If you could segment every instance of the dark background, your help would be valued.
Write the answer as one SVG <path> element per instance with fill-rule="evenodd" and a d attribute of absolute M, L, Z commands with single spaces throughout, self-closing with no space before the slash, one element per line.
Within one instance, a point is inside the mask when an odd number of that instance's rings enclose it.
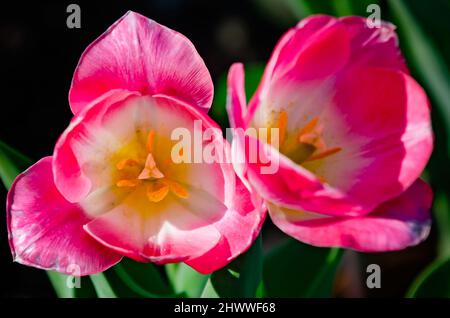
<path fill-rule="evenodd" d="M 73 72 L 80 56 L 85 48 L 128 10 L 136 11 L 186 35 L 194 44 L 206 63 L 215 81 L 226 72 L 232 62 L 265 62 L 279 37 L 287 30 L 285 24 L 267 18 L 266 12 L 255 5 L 255 1 L 174 0 L 129 1 L 35 1 L 27 3 L 20 1 L 2 1 L 0 8 L 0 139 L 35 160 L 52 154 L 54 143 L 67 126 L 71 117 L 67 96 Z M 366 255 L 347 253 L 337 279 L 335 295 L 340 297 L 353 296 L 402 296 L 412 279 L 435 255 L 435 234 L 417 248 L 411 248 L 401 252 Z M 3 203 L 0 209 L 0 297 L 54 297 L 54 293 L 44 271 L 13 263 L 7 242 L 5 212 Z M 379 290 L 368 290 L 364 287 L 365 265 L 370 263 L 380 264 L 383 269 L 383 288 Z M 69 29 L 66 25 L 66 6 L 72 2 L 79 4 L 81 8 L 81 29 Z M 271 225 L 267 224 L 264 229 L 269 239 L 278 235 Z M 5 202 L 6 190 L 0 185 L 0 202 Z"/>

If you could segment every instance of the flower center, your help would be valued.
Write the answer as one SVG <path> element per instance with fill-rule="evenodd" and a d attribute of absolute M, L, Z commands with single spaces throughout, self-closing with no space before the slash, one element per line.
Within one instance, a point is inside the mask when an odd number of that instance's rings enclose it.
<path fill-rule="evenodd" d="M 293 133 L 288 133 L 287 130 L 288 117 L 286 112 L 283 111 L 279 113 L 277 121 L 273 128 L 279 128 L 279 143 L 280 151 L 296 163 L 301 164 L 316 161 L 333 155 L 341 151 L 342 147 L 328 147 L 323 137 L 323 130 L 324 126 L 319 123 L 318 116 L 311 119 L 308 123 L 298 130 Z"/>
<path fill-rule="evenodd" d="M 168 178 L 158 167 L 153 154 L 154 153 L 155 133 L 153 129 L 148 134 L 146 146 L 146 159 L 140 158 L 136 159 L 132 158 L 125 158 L 121 160 L 115 165 L 120 177 L 116 184 L 117 188 L 135 188 L 139 186 L 145 186 L 147 198 L 150 202 L 161 202 L 170 192 L 178 197 L 184 199 L 188 198 L 189 194 L 187 190 L 179 183 Z"/>

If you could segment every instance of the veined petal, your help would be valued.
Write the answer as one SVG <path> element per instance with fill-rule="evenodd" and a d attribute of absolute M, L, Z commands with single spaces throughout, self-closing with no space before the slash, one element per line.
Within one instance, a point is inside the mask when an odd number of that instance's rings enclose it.
<path fill-rule="evenodd" d="M 244 69 L 242 63 L 236 63 L 231 66 L 228 76 L 227 109 L 228 115 L 229 113 L 230 126 L 234 128 L 242 128 L 246 126 L 244 119 L 246 115 L 246 98 L 244 80 Z"/>
<path fill-rule="evenodd" d="M 113 89 L 121 89 L 138 92 L 144 95 L 162 94 L 175 97 L 197 107 L 206 112 L 211 105 L 213 93 L 213 84 L 207 68 L 193 45 L 186 37 L 139 14 L 130 11 L 115 23 L 86 49 L 79 62 L 73 78 L 69 99 L 73 113 L 78 114 L 84 107 L 103 94 Z"/>
<path fill-rule="evenodd" d="M 417 180 L 411 187 L 398 197 L 382 204 L 372 213 L 368 216 L 351 218 L 339 218 L 320 215 L 306 211 L 285 209 L 275 205 L 269 205 L 269 213 L 274 223 L 287 234 L 303 242 L 320 247 L 343 247 L 365 252 L 393 251 L 403 249 L 409 246 L 417 245 L 427 237 L 430 229 L 431 220 L 429 211 L 432 203 L 432 192 L 428 185 L 421 180 Z"/>
<path fill-rule="evenodd" d="M 90 221 L 83 211 L 80 206 L 71 203 L 64 199 L 54 185 L 51 166 L 52 158 L 46 156 L 18 177 L 11 188 L 8 194 L 7 210 L 9 241 L 14 260 L 22 264 L 72 275 L 86 275 L 101 272 L 120 261 L 121 256 L 91 238 L 83 229 L 83 225 Z"/>

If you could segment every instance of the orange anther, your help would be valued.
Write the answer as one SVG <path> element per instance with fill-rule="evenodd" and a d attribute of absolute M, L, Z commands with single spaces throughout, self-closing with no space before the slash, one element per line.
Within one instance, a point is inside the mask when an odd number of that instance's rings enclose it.
<path fill-rule="evenodd" d="M 169 187 L 167 184 L 159 182 L 153 182 L 148 185 L 147 190 L 147 198 L 152 202 L 159 202 L 163 200 L 167 195 L 169 191 Z"/>
<path fill-rule="evenodd" d="M 147 144 L 147 150 L 150 154 L 153 150 L 154 140 L 155 134 L 154 130 L 150 130 L 149 135 L 148 133 Z"/>
<path fill-rule="evenodd" d="M 187 190 L 180 184 L 174 181 L 170 181 L 169 184 L 170 190 L 176 195 L 180 198 L 184 199 L 188 198 L 189 194 Z"/>
<path fill-rule="evenodd" d="M 299 133 L 299 136 L 312 132 L 316 125 L 317 125 L 318 121 L 318 117 L 315 117 L 302 128 Z"/>
<path fill-rule="evenodd" d="M 119 180 L 116 184 L 117 187 L 136 187 L 140 182 L 139 180 L 135 179 L 131 180 L 123 179 L 124 180 Z"/>
<path fill-rule="evenodd" d="M 280 112 L 278 119 L 277 127 L 279 128 L 279 143 L 281 146 L 284 142 L 286 133 L 286 129 L 288 120 L 288 117 L 286 111 L 281 111 L 283 112 Z"/>

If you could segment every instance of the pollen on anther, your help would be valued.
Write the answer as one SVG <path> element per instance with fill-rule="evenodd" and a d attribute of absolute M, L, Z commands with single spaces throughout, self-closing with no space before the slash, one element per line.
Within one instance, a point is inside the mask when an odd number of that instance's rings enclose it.
<path fill-rule="evenodd" d="M 135 179 L 132 180 L 124 179 L 123 180 L 119 180 L 116 184 L 117 187 L 136 187 L 140 182 L 139 180 Z"/>
<path fill-rule="evenodd" d="M 137 166 L 138 164 L 138 162 L 132 159 L 124 159 L 117 163 L 116 167 L 118 170 L 122 170 L 126 168 L 127 167 Z"/>
<path fill-rule="evenodd" d="M 185 199 L 189 197 L 189 194 L 186 188 L 185 188 L 180 184 L 174 181 L 170 181 L 169 184 L 170 189 L 174 194 L 180 198 Z"/>
<path fill-rule="evenodd" d="M 152 202 L 159 202 L 163 200 L 167 195 L 169 191 L 169 187 L 167 184 L 160 182 L 153 182 L 148 185 L 147 190 L 147 198 Z"/>

